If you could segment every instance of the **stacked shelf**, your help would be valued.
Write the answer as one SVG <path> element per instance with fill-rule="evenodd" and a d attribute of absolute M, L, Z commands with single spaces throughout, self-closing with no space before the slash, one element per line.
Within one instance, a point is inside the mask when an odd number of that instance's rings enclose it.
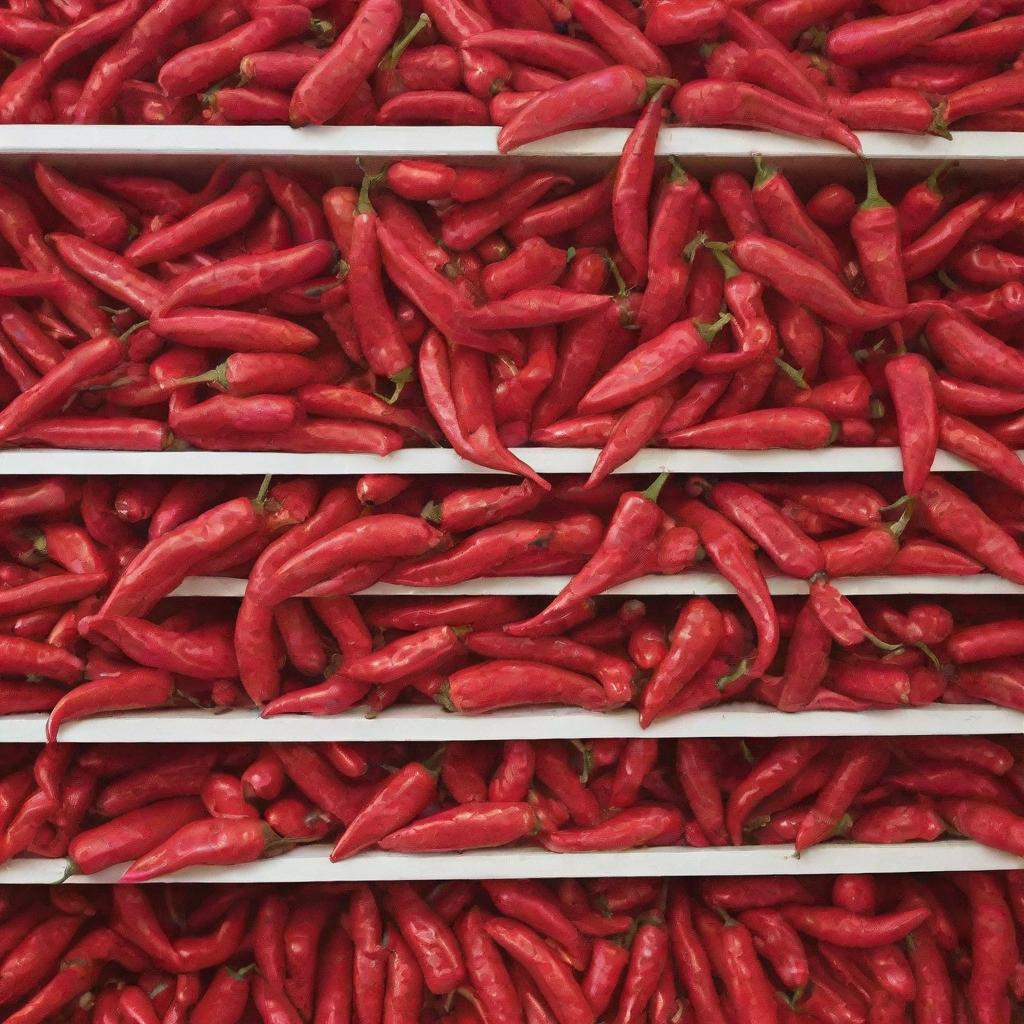
<path fill-rule="evenodd" d="M 986 705 L 945 705 L 892 711 L 783 713 L 755 704 L 735 703 L 660 722 L 642 732 L 632 711 L 599 713 L 563 708 L 497 712 L 480 718 L 452 715 L 430 706 L 397 707 L 369 720 L 359 709 L 336 716 L 259 718 L 255 712 L 236 710 L 217 715 L 197 710 L 121 714 L 72 723 L 61 734 L 62 743 L 467 740 L 626 737 L 926 736 L 1024 733 L 1024 713 Z M 188 869 L 169 880 L 244 883 L 435 878 L 757 875 L 1013 869 L 1020 860 L 964 839 L 891 846 L 834 842 L 797 857 L 789 847 L 647 849 L 607 854 L 556 854 L 534 849 L 417 856 L 372 852 L 332 865 L 323 846 L 299 847 L 282 856 L 232 868 Z M 355 177 L 357 157 L 369 166 L 391 158 L 439 156 L 456 161 L 497 161 L 496 128 L 322 128 L 297 132 L 275 127 L 234 128 L 107 126 L 102 129 L 38 124 L 0 135 L 0 165 L 17 166 L 39 156 L 69 165 L 156 168 L 169 159 L 198 171 L 226 157 L 240 163 L 273 161 L 320 170 L 339 180 Z M 336 476 L 381 473 L 452 475 L 490 473 L 444 449 L 406 449 L 389 456 L 181 451 L 146 453 L 108 451 L 8 450 L 0 453 L 0 475 L 258 475 L 266 473 Z M 849 448 L 836 450 L 743 452 L 646 449 L 616 472 L 649 475 L 665 471 L 677 473 L 866 474 L 900 471 L 900 453 L 894 448 Z M 680 155 L 698 172 L 748 166 L 751 152 L 758 151 L 798 178 L 812 172 L 852 181 L 862 174 L 858 158 L 830 144 L 739 131 L 668 128 L 660 134 L 659 153 Z M 960 133 L 954 142 L 865 132 L 863 154 L 880 168 L 915 174 L 954 157 L 972 177 L 1004 175 L 1020 143 L 1011 133 Z M 838 588 L 847 595 L 1024 594 L 1024 587 L 988 574 L 969 577 L 867 577 L 842 579 Z M 592 129 L 527 146 L 521 157 L 599 174 L 620 154 L 627 132 Z M 708 572 L 641 578 L 610 590 L 617 595 L 733 594 L 726 581 Z M 555 595 L 567 581 L 564 577 L 481 579 L 430 591 L 434 594 Z M 514 451 L 542 474 L 589 472 L 596 450 L 529 448 Z M 0 884 L 50 883 L 60 879 L 63 863 L 22 857 L 0 868 Z M 241 597 L 244 580 L 192 576 L 174 594 L 189 598 Z M 44 715 L 0 717 L 0 743 L 42 743 Z M 940 451 L 934 469 L 945 474 L 972 471 L 972 465 Z M 775 577 L 769 587 L 777 596 L 807 593 L 803 581 Z M 365 592 L 372 595 L 424 594 L 424 590 L 379 584 Z M 117 880 L 115 869 L 70 881 L 100 883 Z"/>

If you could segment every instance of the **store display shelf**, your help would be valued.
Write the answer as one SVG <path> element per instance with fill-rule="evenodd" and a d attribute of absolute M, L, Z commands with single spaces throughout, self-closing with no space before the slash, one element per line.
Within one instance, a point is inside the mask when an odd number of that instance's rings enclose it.
<path fill-rule="evenodd" d="M 430 705 L 395 706 L 374 719 L 360 707 L 335 716 L 279 716 L 262 720 L 254 710 L 237 709 L 219 713 L 198 709 L 118 713 L 67 724 L 60 729 L 60 741 L 73 743 L 316 742 L 332 741 L 363 742 L 541 739 L 652 738 L 730 738 L 804 736 L 1024 735 L 1024 713 L 990 705 L 944 705 L 851 713 L 818 711 L 787 714 L 759 704 L 735 703 L 665 719 L 643 730 L 633 709 L 604 713 L 572 708 L 528 708 L 499 711 L 480 716 L 452 714 Z M 0 717 L 0 743 L 43 743 L 45 716 L 40 713 Z"/>
<path fill-rule="evenodd" d="M 288 883 L 326 881 L 369 881 L 589 877 L 780 875 L 807 875 L 841 873 L 889 873 L 1020 869 L 1024 864 L 1021 858 L 965 840 L 944 840 L 931 843 L 916 842 L 894 845 L 830 842 L 797 856 L 791 846 L 723 848 L 660 848 L 577 854 L 558 854 L 539 849 L 495 849 L 446 854 L 403 854 L 369 851 L 332 865 L 327 845 L 299 847 L 284 855 L 243 865 L 189 868 L 154 881 L 213 883 Z M 65 861 L 27 858 L 14 860 L 0 867 L 0 884 L 52 884 L 62 879 Z M 91 876 L 71 876 L 69 883 L 116 883 L 127 866 L 119 865 Z"/>
<path fill-rule="evenodd" d="M 498 159 L 496 126 L 348 126 L 309 128 L 297 132 L 283 126 L 104 125 L 101 132 L 91 126 L 59 125 L 24 125 L 0 138 L 0 159 L 36 156 L 79 158 L 131 158 L 136 166 L 151 164 L 167 157 L 209 159 L 229 157 L 319 162 L 332 158 L 336 170 L 348 158 L 379 156 L 389 158 L 441 155 L 454 159 Z M 721 166 L 734 161 L 748 166 L 752 149 L 780 163 L 814 161 L 818 167 L 845 164 L 855 176 L 858 172 L 858 156 L 832 143 L 790 136 L 740 130 L 669 127 L 660 131 L 658 153 L 683 155 L 689 165 Z M 976 167 L 1021 158 L 1018 134 L 998 132 L 958 132 L 952 141 L 932 136 L 912 136 L 882 132 L 861 132 L 862 155 L 882 166 L 894 162 L 909 170 L 954 158 Z M 568 158 L 606 160 L 617 158 L 629 131 L 625 129 L 585 129 L 544 139 L 516 151 L 516 157 L 535 159 Z"/>
<path fill-rule="evenodd" d="M 280 473 L 315 475 L 358 475 L 368 473 L 392 473 L 412 475 L 497 474 L 442 448 L 409 448 L 384 456 L 360 454 L 182 451 L 151 452 L 12 449 L 0 452 L 0 475 L 34 475 L 52 473 L 71 475 L 177 475 L 210 476 Z M 644 450 L 613 472 L 620 473 L 807 473 L 842 474 L 886 472 L 901 472 L 900 454 L 897 448 L 849 448 L 806 451 L 780 450 L 745 452 L 706 450 L 671 450 L 654 448 Z M 596 449 L 536 448 L 513 448 L 514 453 L 541 474 L 590 473 L 600 452 Z M 941 451 L 934 462 L 934 471 L 955 473 L 976 470 L 972 464 Z"/>
<path fill-rule="evenodd" d="M 842 578 L 832 581 L 840 591 L 848 596 L 933 594 L 938 595 L 989 594 L 1024 595 L 1024 586 L 992 574 L 979 574 L 972 576 L 921 575 L 917 576 L 871 576 Z M 430 588 L 378 583 L 360 593 L 373 596 L 543 595 L 558 594 L 570 580 L 568 576 L 478 578 L 451 585 Z M 645 596 L 729 595 L 736 593 L 731 584 L 717 573 L 692 572 L 673 576 L 656 575 L 641 577 L 608 589 L 605 593 L 612 596 Z M 188 578 L 170 595 L 177 597 L 241 597 L 245 590 L 245 579 L 197 576 Z M 807 594 L 807 581 L 785 577 L 771 577 L 768 581 L 770 593 L 779 596 Z"/>

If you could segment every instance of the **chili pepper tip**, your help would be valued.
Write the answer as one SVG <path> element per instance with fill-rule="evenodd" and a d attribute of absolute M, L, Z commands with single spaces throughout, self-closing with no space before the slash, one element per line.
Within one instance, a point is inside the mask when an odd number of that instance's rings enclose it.
<path fill-rule="evenodd" d="M 656 503 L 657 503 L 662 489 L 667 480 L 669 479 L 670 473 L 666 471 L 661 473 L 643 493 L 643 496 Z"/>

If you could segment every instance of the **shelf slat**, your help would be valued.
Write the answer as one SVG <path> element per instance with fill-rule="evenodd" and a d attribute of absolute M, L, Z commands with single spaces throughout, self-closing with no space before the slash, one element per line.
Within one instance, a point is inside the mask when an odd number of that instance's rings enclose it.
<path fill-rule="evenodd" d="M 359 707 L 335 716 L 280 716 L 262 720 L 254 710 L 237 709 L 218 714 L 201 708 L 102 715 L 62 726 L 60 733 L 61 742 L 150 743 L 324 741 L 365 742 L 529 739 L 666 738 L 734 738 L 804 736 L 1024 735 L 1024 713 L 989 705 L 951 705 L 859 712 L 805 712 L 790 715 L 759 704 L 736 703 L 692 712 L 663 720 L 642 731 L 634 709 L 604 713 L 572 708 L 511 709 L 478 716 L 451 714 L 430 705 L 397 706 L 372 719 Z M 23 714 L 0 717 L 0 743 L 43 743 L 45 714 Z"/>
<path fill-rule="evenodd" d="M 464 459 L 446 448 L 407 448 L 386 456 L 351 454 L 325 454 L 187 451 L 146 452 L 15 449 L 0 451 L 0 475 L 62 474 L 67 475 L 168 475 L 223 476 L 280 473 L 315 475 L 360 475 L 366 473 L 395 473 L 409 475 L 498 474 Z M 807 451 L 785 450 L 734 452 L 711 450 L 674 450 L 647 448 L 613 472 L 618 473 L 656 474 L 662 472 L 710 474 L 741 473 L 868 473 L 901 471 L 900 453 L 896 448 L 842 448 Z M 599 454 L 599 449 L 516 448 L 512 451 L 541 474 L 590 473 Z M 973 465 L 955 456 L 940 451 L 933 466 L 939 472 L 974 472 Z"/>
<path fill-rule="evenodd" d="M 190 868 L 154 881 L 214 883 L 236 882 L 261 883 L 336 881 L 448 880 L 452 879 L 675 876 L 798 875 L 845 873 L 890 873 L 1019 869 L 1024 863 L 1020 858 L 965 840 L 942 840 L 932 843 L 917 842 L 893 845 L 833 842 L 813 848 L 798 857 L 791 846 L 726 848 L 661 848 L 582 854 L 556 854 L 540 849 L 495 849 L 452 854 L 413 855 L 368 851 L 333 865 L 329 859 L 330 846 L 318 845 L 297 848 L 284 855 L 246 865 Z M 64 860 L 16 859 L 0 868 L 0 884 L 51 884 L 63 875 Z M 69 882 L 100 884 L 116 882 L 124 871 L 123 865 L 91 876 L 71 876 Z"/>
<path fill-rule="evenodd" d="M 104 125 L 101 132 L 91 125 L 22 125 L 0 137 L 0 155 L 121 156 L 142 160 L 153 155 L 262 158 L 387 156 L 408 157 L 442 154 L 454 158 L 497 158 L 497 126 L 341 126 L 307 127 L 298 132 L 283 126 Z M 799 158 L 856 164 L 859 157 L 837 144 L 793 136 L 735 129 L 664 127 L 659 134 L 658 153 L 683 155 L 689 160 L 750 159 L 751 149 L 771 158 Z M 951 141 L 932 136 L 867 131 L 858 133 L 865 158 L 876 161 L 937 162 L 953 158 L 969 163 L 1020 159 L 1019 139 L 1016 133 L 959 131 Z M 515 155 L 532 158 L 618 158 L 629 130 L 600 128 L 575 131 L 540 140 L 518 150 Z"/>
<path fill-rule="evenodd" d="M 832 581 L 841 592 L 850 596 L 932 594 L 938 595 L 991 594 L 1024 595 L 1024 587 L 989 573 L 972 576 L 872 576 L 843 578 Z M 443 587 L 427 588 L 378 583 L 360 593 L 374 596 L 541 595 L 558 594 L 569 580 L 568 576 L 479 578 Z M 693 572 L 672 576 L 646 576 L 612 587 L 604 593 L 614 596 L 732 595 L 736 591 L 724 578 L 714 573 Z M 245 580 L 223 577 L 189 577 L 170 595 L 177 597 L 241 597 L 245 589 Z M 768 582 L 771 593 L 779 596 L 807 594 L 807 581 L 783 577 L 771 577 Z"/>

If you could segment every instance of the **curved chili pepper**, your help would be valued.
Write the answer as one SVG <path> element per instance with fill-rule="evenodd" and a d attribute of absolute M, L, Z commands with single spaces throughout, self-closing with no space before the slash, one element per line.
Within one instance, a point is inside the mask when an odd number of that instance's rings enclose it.
<path fill-rule="evenodd" d="M 903 268 L 908 281 L 914 281 L 936 270 L 965 236 L 967 232 L 992 206 L 993 198 L 990 193 L 979 193 L 953 209 L 911 243 L 905 246 L 903 252 Z"/>
<path fill-rule="evenodd" d="M 633 939 L 628 967 L 626 972 L 615 1018 L 617 1024 L 636 1024 L 644 1018 L 669 958 L 669 936 L 665 926 L 659 919 L 641 923 Z"/>
<path fill-rule="evenodd" d="M 832 141 L 858 154 L 862 151 L 857 137 L 840 122 L 816 110 L 806 108 L 750 83 L 711 79 L 685 83 L 672 99 L 672 109 L 682 124 L 706 127 L 724 126 L 761 128 Z"/>
<path fill-rule="evenodd" d="M 575 574 L 558 596 L 538 615 L 527 621 L 508 625 L 505 631 L 514 636 L 536 636 L 548 634 L 551 623 L 555 623 L 563 611 L 579 604 L 617 582 L 621 582 L 635 565 L 637 549 L 653 542 L 665 520 L 664 513 L 657 507 L 657 500 L 667 476 L 663 474 L 644 492 L 626 492 L 620 499 L 601 544 L 583 570 Z"/>
<path fill-rule="evenodd" d="M 490 937 L 524 968 L 540 990 L 560 1024 L 594 1024 L 595 1016 L 582 990 L 569 969 L 531 928 L 505 918 L 493 918 L 484 925 Z"/>
<path fill-rule="evenodd" d="M 654 154 L 668 93 L 664 87 L 656 92 L 644 109 L 624 148 L 616 168 L 612 197 L 612 214 L 616 236 L 620 249 L 640 279 L 646 278 L 648 267 L 648 219 L 647 215 L 654 172 Z M 576 0 L 573 11 L 577 16 L 598 10 L 603 7 L 599 0 Z M 668 64 L 663 60 L 650 62 L 658 66 L 645 68 L 647 74 L 668 74 Z M 622 29 L 613 34 L 621 37 Z"/>
<path fill-rule="evenodd" d="M 826 44 L 828 55 L 841 64 L 851 67 L 874 63 L 884 63 L 908 53 L 916 47 L 951 32 L 974 12 L 979 5 L 977 0 L 946 0 L 927 5 L 923 9 L 909 13 L 851 21 L 831 31 Z"/>
<path fill-rule="evenodd" d="M 828 837 L 838 825 L 842 817 L 861 791 L 882 775 L 889 761 L 889 753 L 870 743 L 859 742 L 852 744 L 843 755 L 832 778 L 819 793 L 815 803 L 802 822 L 796 837 L 796 849 L 801 851 Z"/>
<path fill-rule="evenodd" d="M 392 832 L 378 842 L 381 849 L 409 853 L 436 852 L 455 852 L 466 849 L 480 849 L 508 845 L 531 834 L 536 829 L 536 815 L 529 803 L 506 803 L 476 802 L 469 805 L 438 812 Z"/>
<path fill-rule="evenodd" d="M 541 663 L 511 660 L 494 660 L 479 666 L 473 666 L 453 672 L 438 698 L 442 705 L 464 713 L 477 713 L 507 707 L 543 703 L 569 704 L 593 710 L 605 710 L 608 706 L 608 698 L 603 688 L 590 677 Z"/>
<path fill-rule="evenodd" d="M 706 912 L 697 915 L 697 926 L 707 946 L 716 972 L 722 978 L 738 1019 L 746 1024 L 752 1024 L 756 1021 L 778 1021 L 778 1004 L 756 952 L 752 935 L 744 925 L 734 920 L 723 926 Z"/>
<path fill-rule="evenodd" d="M 723 622 L 721 614 L 711 602 L 703 598 L 694 598 L 682 609 L 673 628 L 668 652 L 657 668 L 654 675 L 644 689 L 640 705 L 640 723 L 645 728 L 661 714 L 675 696 L 708 661 L 717 648 L 723 634 Z"/>
<path fill-rule="evenodd" d="M 436 995 L 454 991 L 466 977 L 465 966 L 457 940 L 449 928 L 434 912 L 409 883 L 395 883 L 389 884 L 385 896 L 385 904 L 392 919 L 411 949 L 423 973 L 423 980 L 428 990 Z"/>
<path fill-rule="evenodd" d="M 993 111 L 1018 104 L 1024 82 L 1024 72 L 1013 70 L 962 87 L 949 96 L 942 110 L 943 116 L 947 123 L 952 124 L 964 118 Z"/>
<path fill-rule="evenodd" d="M 709 325 L 688 321 L 677 322 L 655 337 L 639 345 L 618 362 L 593 384 L 577 405 L 578 412 L 584 414 L 604 412 L 621 408 L 657 390 L 696 364 L 706 351 L 706 345 L 732 317 L 724 314 L 716 323 Z"/>
<path fill-rule="evenodd" d="M 641 107 L 653 91 L 675 81 L 648 77 L 635 68 L 626 65 L 600 66 L 604 63 L 599 56 L 597 65 L 577 70 L 576 76 L 562 84 L 541 92 L 508 120 L 499 133 L 498 145 L 501 152 L 507 152 L 540 138 L 578 127 L 585 127 L 618 117 Z M 484 33 L 470 37 L 471 45 L 493 46 L 492 33 Z M 528 60 L 537 61 L 534 55 L 526 55 Z"/>
<path fill-rule="evenodd" d="M 721 514 L 696 501 L 689 500 L 670 507 L 671 512 L 678 522 L 695 530 L 705 551 L 716 567 L 734 586 L 741 601 L 755 623 L 758 636 L 756 653 L 751 661 L 744 659 L 742 666 L 742 677 L 759 678 L 774 658 L 778 648 L 779 638 L 778 620 L 762 572 L 757 565 L 745 536 Z"/>
<path fill-rule="evenodd" d="M 132 669 L 120 674 L 81 684 L 67 694 L 53 707 L 47 720 L 47 736 L 49 742 L 55 742 L 59 727 L 64 723 L 92 715 L 121 710 L 146 709 L 167 705 L 173 693 L 173 678 L 168 672 L 152 669 Z"/>
<path fill-rule="evenodd" d="M 430 802 L 436 794 L 436 774 L 419 763 L 412 763 L 404 766 L 389 779 L 352 821 L 332 852 L 331 859 L 336 861 L 352 855 L 372 845 L 414 819 Z"/>
<path fill-rule="evenodd" d="M 930 912 L 926 907 L 897 911 L 872 917 L 858 914 L 834 907 L 812 907 L 787 905 L 780 909 L 786 918 L 797 930 L 820 940 L 846 948 L 867 948 L 899 941 L 907 936 L 926 920 Z"/>
<path fill-rule="evenodd" d="M 214 819 L 210 818 L 185 824 L 169 838 L 135 861 L 122 876 L 122 882 L 136 882 L 143 881 L 194 865 L 239 864 L 259 859 L 280 840 L 268 826 L 257 820 L 247 819 Z"/>
<path fill-rule="evenodd" d="M 761 278 L 789 299 L 803 305 L 825 319 L 852 329 L 872 330 L 897 320 L 904 312 L 902 308 L 881 306 L 854 297 L 836 276 L 818 263 L 784 243 L 759 235 L 750 235 L 732 243 L 731 254 L 741 268 Z"/>
<path fill-rule="evenodd" d="M 113 818 L 108 822 L 75 835 L 68 848 L 68 874 L 93 874 L 113 865 L 135 860 L 171 836 L 181 827 L 204 816 L 202 801 L 192 796 L 182 796 L 156 801 Z"/>
<path fill-rule="evenodd" d="M 1011 580 L 1024 580 L 1024 559 L 1015 541 L 960 490 L 933 474 L 929 476 L 920 493 L 917 513 L 930 532 L 942 539 L 950 541 L 993 571 Z"/>

